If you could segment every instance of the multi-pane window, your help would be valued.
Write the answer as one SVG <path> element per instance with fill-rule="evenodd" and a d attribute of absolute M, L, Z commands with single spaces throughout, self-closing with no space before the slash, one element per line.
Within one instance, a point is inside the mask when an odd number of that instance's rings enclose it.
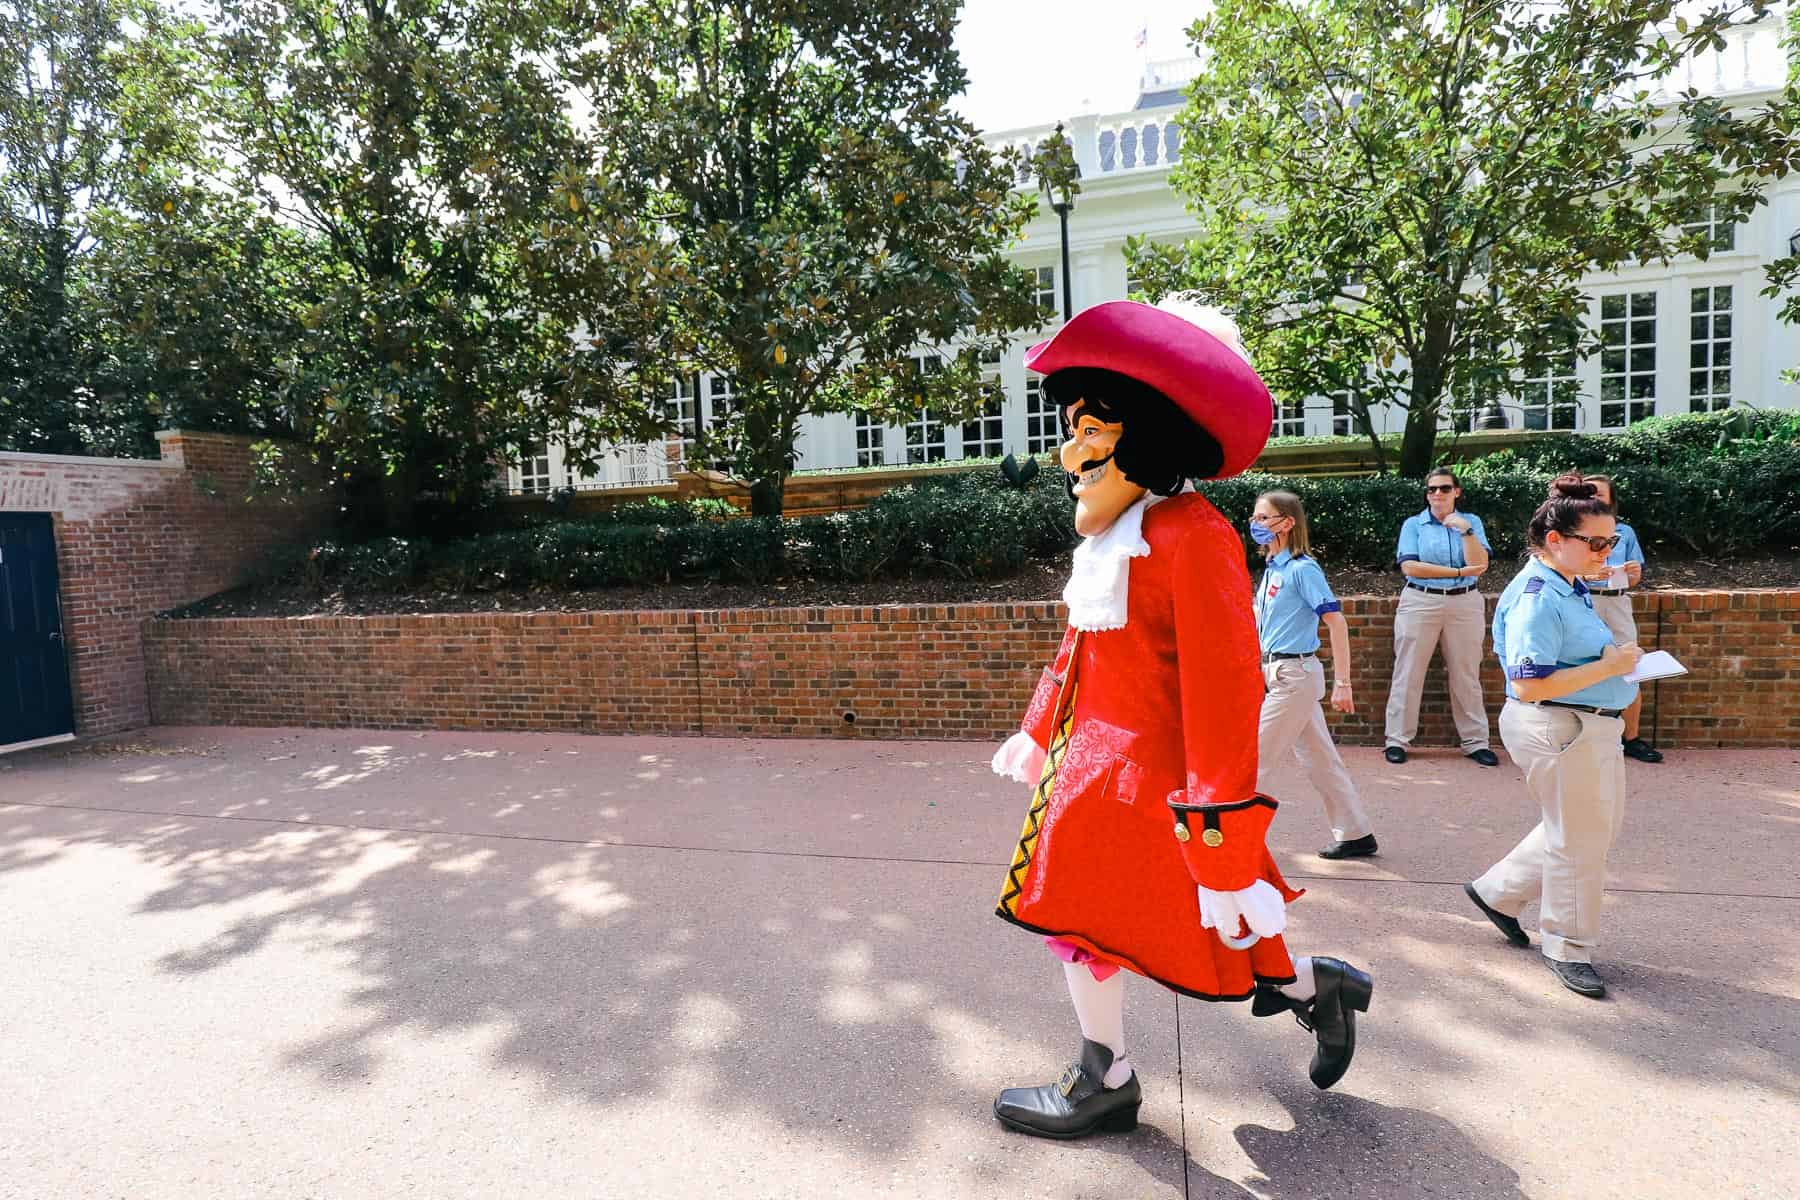
<path fill-rule="evenodd" d="M 1058 313 L 1056 283 L 1056 272 L 1054 267 L 1038 267 L 1035 273 L 1035 284 L 1033 292 L 1034 303 L 1053 314 Z"/>
<path fill-rule="evenodd" d="M 1057 450 L 1060 439 L 1058 416 L 1054 405 L 1042 389 L 1040 376 L 1028 374 L 1025 384 L 1025 399 L 1027 438 L 1027 453 L 1034 455 Z"/>
<path fill-rule="evenodd" d="M 707 378 L 708 416 L 708 429 L 716 431 L 733 415 L 738 411 L 738 401 L 734 379 L 728 376 L 712 375 Z M 714 470 L 731 470 L 730 448 L 740 439 L 733 437 L 714 444 L 725 448 L 725 452 L 711 464 Z"/>
<path fill-rule="evenodd" d="M 1302 436 L 1305 432 L 1305 404 L 1303 399 L 1292 400 L 1277 399 L 1275 404 L 1274 423 L 1271 436 Z"/>
<path fill-rule="evenodd" d="M 980 415 L 962 425 L 962 456 L 966 458 L 995 457 L 1003 455 L 1003 401 L 996 382 L 992 387 L 989 397 Z"/>
<path fill-rule="evenodd" d="M 1345 388 L 1326 393 L 1331 405 L 1332 419 L 1332 435 L 1337 436 L 1347 436 L 1358 432 L 1349 388 Z"/>
<path fill-rule="evenodd" d="M 884 440 L 885 428 L 880 419 L 858 410 L 855 415 L 856 465 L 860 467 L 880 466 L 884 464 Z"/>
<path fill-rule="evenodd" d="M 1729 407 L 1731 402 L 1732 351 L 1732 289 L 1729 285 L 1690 289 L 1690 410 L 1696 412 L 1713 411 Z"/>
<path fill-rule="evenodd" d="M 1656 346 L 1657 332 L 1656 293 L 1649 291 L 1608 295 L 1601 298 L 1601 368 L 1600 423 L 1603 428 L 1623 428 L 1654 414 L 1656 401 Z"/>
<path fill-rule="evenodd" d="M 1524 428 L 1532 430 L 1572 430 L 1578 426 L 1578 391 L 1575 350 L 1571 349 L 1544 354 L 1525 362 L 1518 392 Z"/>
<path fill-rule="evenodd" d="M 677 452 L 681 463 L 685 465 L 693 454 L 698 430 L 698 407 L 695 380 L 691 378 L 678 378 L 673 381 L 670 395 L 665 402 L 666 416 L 677 427 L 677 432 L 668 438 L 666 443 L 670 450 Z"/>
<path fill-rule="evenodd" d="M 941 417 L 927 406 L 921 408 L 915 418 L 906 423 L 905 430 L 908 464 L 943 460 L 947 457 L 945 423 Z M 914 359 L 919 377 L 923 380 L 935 375 L 941 367 L 941 359 L 933 354 Z"/>
<path fill-rule="evenodd" d="M 527 494 L 548 492 L 550 488 L 550 464 L 548 448 L 546 442 L 538 442 L 526 447 L 520 466 L 520 491 Z"/>
<path fill-rule="evenodd" d="M 1684 234 L 1702 233 L 1702 242 L 1712 253 L 1729 252 L 1735 250 L 1735 235 L 1736 225 L 1717 203 L 1709 203 L 1701 219 L 1682 225 Z"/>

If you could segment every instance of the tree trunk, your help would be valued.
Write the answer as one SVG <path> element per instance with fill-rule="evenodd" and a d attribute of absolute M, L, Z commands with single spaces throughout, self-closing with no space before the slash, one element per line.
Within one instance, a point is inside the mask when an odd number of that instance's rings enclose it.
<path fill-rule="evenodd" d="M 752 481 L 750 488 L 751 516 L 782 516 L 784 506 L 785 477 L 779 474 L 769 477 Z"/>
<path fill-rule="evenodd" d="M 1409 408 L 1401 446 L 1398 473 L 1407 478 L 1421 478 L 1433 467 L 1438 413 L 1435 400 L 1422 406 L 1416 397 Z"/>

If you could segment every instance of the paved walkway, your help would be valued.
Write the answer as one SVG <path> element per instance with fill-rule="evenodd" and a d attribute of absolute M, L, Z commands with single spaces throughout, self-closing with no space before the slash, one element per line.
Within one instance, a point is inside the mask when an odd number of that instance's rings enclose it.
<path fill-rule="evenodd" d="M 1316 797 L 1295 779 L 1272 836 L 1287 877 L 1311 890 L 1291 918 L 1296 951 L 1340 953 L 1373 971 L 1378 985 L 1352 1073 L 1330 1094 L 1305 1082 L 1310 1039 L 1289 1021 L 1252 1021 L 1246 1006 L 1194 1003 L 1133 980 L 1126 1019 L 1147 1099 L 1139 1132 L 1064 1146 L 1005 1133 L 988 1113 L 999 1086 L 1053 1079 L 1078 1039 L 1057 963 L 1030 937 L 989 916 L 1027 796 L 985 771 L 986 745 L 159 728 L 83 748 L 36 750 L 0 762 L 0 1195 L 19 1197 L 1087 1197 L 1793 1197 L 1800 1194 L 1800 881 L 1800 751 L 1676 752 L 1662 768 L 1636 766 L 1600 959 L 1616 994 L 1597 1004 L 1561 990 L 1531 952 L 1508 949 L 1458 890 L 1532 823 L 1516 770 L 1481 770 L 1448 750 L 1390 768 L 1373 748 L 1346 754 L 1379 822 L 1380 859 L 1334 866 L 1307 853 L 1325 838 Z"/>

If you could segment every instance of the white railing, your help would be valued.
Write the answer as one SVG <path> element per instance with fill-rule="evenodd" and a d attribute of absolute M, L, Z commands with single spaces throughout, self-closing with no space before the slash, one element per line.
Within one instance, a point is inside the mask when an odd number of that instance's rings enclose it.
<path fill-rule="evenodd" d="M 1104 115 L 1083 115 L 1067 121 L 1065 131 L 1084 180 L 1142 170 L 1161 170 L 1179 161 L 1179 134 L 1174 122 L 1183 106 L 1169 106 Z M 1054 133 L 1054 123 L 992 135 L 988 140 L 995 148 L 1015 148 L 1024 156 L 1017 180 L 1020 186 L 1035 186 L 1035 178 L 1028 165 L 1030 158 Z"/>
<path fill-rule="evenodd" d="M 1704 95 L 1724 97 L 1783 88 L 1789 67 L 1782 42 L 1786 23 L 1786 6 L 1777 6 L 1757 24 L 1734 27 L 1724 34 L 1725 47 L 1721 50 L 1707 49 L 1688 57 L 1681 66 L 1660 81 L 1661 86 L 1654 94 L 1659 98 L 1671 98 L 1691 88 Z"/>
<path fill-rule="evenodd" d="M 1667 100 L 1691 87 L 1703 94 L 1725 97 L 1782 88 L 1789 70 L 1783 39 L 1789 5 L 1775 5 L 1767 17 L 1753 25 L 1734 27 L 1725 33 L 1725 49 L 1698 52 L 1663 79 L 1656 97 Z M 1064 127 L 1084 179 L 1164 168 L 1180 160 L 1180 137 L 1175 121 L 1183 106 L 1177 105 L 1109 114 L 1088 114 L 1067 119 Z M 1191 81 L 1203 67 L 1198 57 L 1155 62 L 1145 67 L 1144 91 L 1162 90 Z M 1054 134 L 1055 122 L 989 134 L 990 146 L 1020 150 L 1026 160 Z M 1017 184 L 1034 188 L 1036 181 L 1028 166 L 1021 166 Z"/>

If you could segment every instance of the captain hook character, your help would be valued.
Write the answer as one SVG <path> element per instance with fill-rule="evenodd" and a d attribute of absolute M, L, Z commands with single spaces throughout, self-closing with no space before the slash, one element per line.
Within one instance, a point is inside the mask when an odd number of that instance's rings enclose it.
<path fill-rule="evenodd" d="M 994 754 L 994 771 L 1036 787 L 997 907 L 999 917 L 1044 937 L 1062 965 L 1083 1037 L 1077 1059 L 1053 1084 L 1002 1090 L 994 1105 L 997 1119 L 1020 1132 L 1061 1139 L 1135 1128 L 1142 1092 L 1128 1057 L 1122 1014 L 1126 971 L 1186 995 L 1216 1002 L 1251 1000 L 1255 1016 L 1291 1013 L 1316 1037 L 1310 1080 L 1328 1089 L 1348 1070 L 1355 1048 L 1355 1013 L 1367 1011 L 1373 980 L 1335 957 L 1291 958 L 1283 939 L 1287 904 L 1302 894 L 1285 884 L 1264 842 L 1277 802 L 1256 792 L 1258 725 L 1264 688 L 1244 550 L 1239 535 L 1188 481 L 1234 476 L 1253 463 L 1271 432 L 1272 402 L 1228 318 L 1211 309 L 1167 301 L 1160 307 L 1122 300 L 1085 309 L 1025 357 L 1061 413 L 1079 544 L 1066 590 L 1070 621 L 1053 664 L 1043 672 L 1019 731 Z"/>

